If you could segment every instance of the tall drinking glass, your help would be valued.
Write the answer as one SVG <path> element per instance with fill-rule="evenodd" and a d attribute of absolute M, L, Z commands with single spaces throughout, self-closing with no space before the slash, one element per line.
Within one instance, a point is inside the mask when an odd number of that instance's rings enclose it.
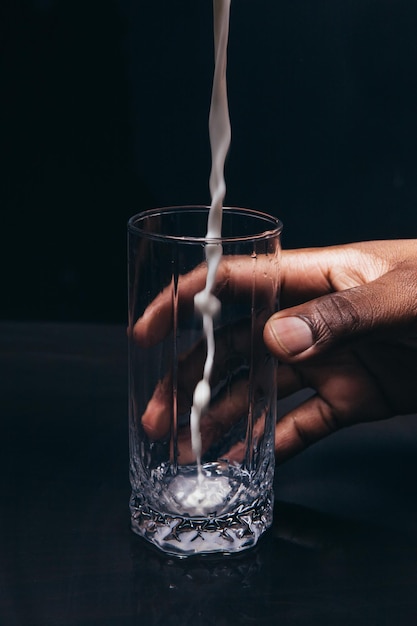
<path fill-rule="evenodd" d="M 277 310 L 280 281 L 281 223 L 274 217 L 248 209 L 224 208 L 222 238 L 205 239 L 209 207 L 189 206 L 149 210 L 134 216 L 128 221 L 129 289 L 129 378 L 131 517 L 133 531 L 168 553 L 181 556 L 217 552 L 233 553 L 253 546 L 272 521 L 274 457 L 274 435 L 276 416 L 276 363 L 263 344 L 262 333 L 265 322 Z M 199 425 L 201 437 L 201 465 L 199 470 L 191 442 L 190 417 L 195 387 L 203 376 L 207 347 L 201 315 L 194 306 L 194 295 L 204 288 L 207 274 L 206 249 L 207 244 L 222 246 L 223 254 L 217 271 L 214 292 L 221 305 L 214 319 L 215 355 L 210 383 L 211 397 Z"/>

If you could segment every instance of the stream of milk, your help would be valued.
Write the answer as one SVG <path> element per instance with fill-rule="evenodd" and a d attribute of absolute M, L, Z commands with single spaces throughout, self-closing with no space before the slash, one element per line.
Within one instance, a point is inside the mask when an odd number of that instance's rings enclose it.
<path fill-rule="evenodd" d="M 223 205 L 226 189 L 224 174 L 224 166 L 231 139 L 231 131 L 228 105 L 226 75 L 228 34 L 229 32 L 230 0 L 213 0 L 214 45 L 215 63 L 209 119 L 209 129 L 212 163 L 209 185 L 211 197 L 211 203 L 207 225 L 206 240 L 216 240 L 205 244 L 205 251 L 207 266 L 207 277 L 204 289 L 195 296 L 195 307 L 202 315 L 204 332 L 207 344 L 207 351 L 202 378 L 194 390 L 190 421 L 192 447 L 197 463 L 197 479 L 191 490 L 187 489 L 181 498 L 184 504 L 191 506 L 201 505 L 212 506 L 221 502 L 229 490 L 227 477 L 216 477 L 215 483 L 204 476 L 201 463 L 202 446 L 200 424 L 202 415 L 209 405 L 211 394 L 210 382 L 215 352 L 214 327 L 214 319 L 220 310 L 220 302 L 213 293 L 217 271 L 222 255 L 222 245 L 218 241 L 221 236 Z"/>

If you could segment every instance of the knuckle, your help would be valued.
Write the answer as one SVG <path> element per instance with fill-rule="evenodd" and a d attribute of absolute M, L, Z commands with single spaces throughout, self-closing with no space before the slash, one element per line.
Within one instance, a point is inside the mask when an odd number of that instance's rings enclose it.
<path fill-rule="evenodd" d="M 317 441 L 341 429 L 344 425 L 343 421 L 331 405 L 330 405 L 321 398 L 317 397 L 314 403 L 314 410 L 311 417 L 307 420 L 299 418 L 297 414 L 291 415 L 292 426 L 295 433 L 303 448 L 306 448 Z"/>
<path fill-rule="evenodd" d="M 336 412 L 328 403 L 319 405 L 319 415 L 321 426 L 321 430 L 325 435 L 329 435 L 341 429 L 343 425 L 343 420 L 340 419 Z"/>
<path fill-rule="evenodd" d="M 326 343 L 339 337 L 346 334 L 346 328 L 349 328 L 352 334 L 356 334 L 365 325 L 368 327 L 372 325 L 372 320 L 374 316 L 374 311 L 372 302 L 366 302 L 362 296 L 360 311 L 356 305 L 354 300 L 344 292 L 332 294 L 331 298 L 324 298 L 318 302 L 314 316 L 315 325 L 314 334 L 317 343 Z"/>
<path fill-rule="evenodd" d="M 298 420 L 296 415 L 292 415 L 291 418 L 293 429 L 301 443 L 304 449 L 305 448 L 312 444 L 315 440 L 310 431 L 306 428 L 305 428 L 300 420 Z"/>

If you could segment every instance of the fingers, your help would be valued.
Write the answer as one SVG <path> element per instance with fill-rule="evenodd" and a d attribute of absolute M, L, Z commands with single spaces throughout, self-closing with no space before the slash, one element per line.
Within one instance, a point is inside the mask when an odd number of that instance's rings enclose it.
<path fill-rule="evenodd" d="M 216 347 L 211 383 L 213 390 L 219 385 L 227 388 L 236 373 L 250 367 L 250 354 L 253 349 L 253 358 L 255 363 L 263 363 L 265 356 L 265 349 L 262 343 L 261 337 L 264 320 L 261 314 L 256 320 L 253 329 L 249 320 L 243 319 L 233 325 L 224 327 L 215 333 Z M 158 383 L 142 417 L 142 424 L 145 431 L 151 439 L 156 440 L 164 438 L 169 432 L 172 414 L 173 392 L 173 377 L 171 371 Z M 195 387 L 202 377 L 203 369 L 206 356 L 206 343 L 204 339 L 195 345 L 188 353 L 179 358 L 178 362 L 177 383 L 175 394 L 179 414 L 183 414 L 190 410 Z M 233 406 L 233 400 L 228 399 L 229 407 L 224 399 L 217 410 L 220 415 L 222 410 L 226 414 Z M 228 393 L 231 397 L 237 392 L 237 388 L 228 389 Z M 262 372 L 258 373 L 262 380 Z M 232 414 L 236 413 L 235 409 Z"/>
<path fill-rule="evenodd" d="M 393 337 L 398 338 L 415 329 L 417 317 L 417 271 L 414 266 L 404 267 L 389 272 L 373 282 L 340 292 L 333 293 L 277 313 L 267 323 L 264 330 L 264 340 L 270 351 L 285 362 L 299 362 L 326 351 L 342 342 L 350 342 L 361 337 Z"/>
<path fill-rule="evenodd" d="M 322 438 L 334 432 L 341 426 L 333 417 L 329 406 L 318 396 L 314 396 L 286 415 L 278 422 L 275 431 L 275 449 L 276 461 L 278 464 L 287 460 Z"/>
<path fill-rule="evenodd" d="M 248 411 L 248 398 L 249 388 L 248 381 L 244 379 L 237 379 L 217 400 L 201 418 L 200 429 L 202 441 L 202 457 L 210 448 L 210 447 L 221 441 L 224 436 L 242 417 L 247 415 Z M 189 427 L 187 426 L 180 431 L 178 437 L 178 460 L 180 464 L 187 464 L 195 461 L 195 456 L 192 450 Z"/>
<path fill-rule="evenodd" d="M 247 257 L 223 257 L 217 273 L 215 291 L 216 295 L 228 293 L 229 297 L 239 297 L 251 294 L 254 286 L 254 272 L 256 272 L 256 287 L 258 294 L 264 291 L 266 299 L 271 292 L 271 281 L 282 279 L 281 301 L 283 307 L 292 306 L 334 292 L 338 292 L 367 284 L 378 279 L 391 270 L 404 265 L 408 258 L 410 262 L 410 269 L 417 264 L 416 240 L 394 240 L 388 241 L 367 242 L 322 248 L 283 251 L 280 263 L 275 255 L 259 255 L 255 260 Z M 157 343 L 168 334 L 172 327 L 173 297 L 173 287 L 169 284 L 149 306 L 135 325 L 133 331 L 134 338 L 145 348 Z M 178 304 L 181 315 L 191 311 L 195 294 L 204 288 L 207 270 L 204 263 L 188 274 L 180 277 L 178 283 Z"/>
<path fill-rule="evenodd" d="M 230 463 L 242 463 L 248 451 L 247 448 L 247 440 L 241 440 L 236 443 L 222 457 Z M 252 433 L 252 444 L 253 448 L 257 447 L 259 442 L 263 437 L 265 429 L 265 413 L 254 422 Z"/>
<path fill-rule="evenodd" d="M 316 394 L 289 411 L 276 425 L 275 436 L 275 445 L 277 462 L 282 462 L 316 442 L 341 428 L 361 422 L 385 419 L 394 415 L 398 406 L 392 403 L 392 399 L 387 389 L 381 382 L 385 378 L 382 371 L 378 372 L 374 370 L 374 360 L 378 359 L 377 355 L 373 356 L 373 347 L 360 350 L 345 350 L 332 352 L 317 359 L 292 366 L 282 366 L 278 370 L 284 372 L 282 379 L 278 378 L 278 385 L 283 396 L 305 388 L 315 389 Z M 387 366 L 387 362 L 380 353 L 379 360 Z M 394 384 L 390 375 L 389 385 Z M 388 363 L 390 358 L 387 352 Z"/>
<path fill-rule="evenodd" d="M 264 339 L 267 346 L 281 361 L 294 366 L 281 366 L 278 370 L 278 390 L 281 397 L 307 386 L 317 390 L 317 394 L 286 415 L 276 426 L 276 447 L 277 463 L 282 462 L 341 427 L 363 421 L 386 418 L 408 410 L 409 405 L 402 406 L 397 400 L 403 396 L 414 397 L 412 393 L 390 393 L 390 388 L 396 389 L 395 380 L 404 391 L 404 381 L 407 377 L 398 366 L 392 367 L 389 348 L 398 344 L 401 339 L 417 335 L 417 269 L 416 241 L 372 242 L 350 246 L 304 252 L 287 255 L 283 269 L 284 284 L 289 292 L 301 302 L 309 288 L 314 300 L 278 312 L 268 321 L 264 330 Z M 354 351 L 330 349 L 352 342 Z M 302 271 L 305 276 L 306 292 L 296 286 L 296 280 L 303 281 Z M 376 350 L 378 344 L 383 351 L 378 361 Z M 373 340 L 382 338 L 387 341 L 381 343 Z M 313 293 L 316 285 L 319 293 Z"/>
<path fill-rule="evenodd" d="M 142 416 L 141 421 L 143 427 L 149 438 L 155 441 L 162 439 L 169 433 L 172 415 L 172 376 L 168 375 L 157 384 L 154 393 L 147 406 Z"/>
<path fill-rule="evenodd" d="M 277 372 L 277 395 L 278 399 L 282 399 L 306 387 L 301 375 L 295 368 L 284 364 L 279 364 Z"/>
<path fill-rule="evenodd" d="M 368 421 L 377 416 L 369 416 L 365 413 L 361 414 L 352 407 L 352 412 L 339 412 L 320 395 L 315 395 L 288 413 L 277 423 L 275 431 L 275 446 L 276 462 L 280 464 L 304 450 L 311 445 L 344 427 L 363 421 Z M 385 418 L 389 416 L 384 408 L 377 417 Z"/>
<path fill-rule="evenodd" d="M 396 267 L 408 260 L 416 264 L 417 260 L 417 240 L 393 240 L 391 241 L 373 241 L 326 247 L 283 251 L 281 265 L 282 283 L 282 307 L 289 307 L 335 291 L 341 291 L 372 282 Z"/>
<path fill-rule="evenodd" d="M 282 258 L 283 305 L 298 303 L 274 315 L 265 327 L 264 339 L 269 349 L 281 359 L 287 362 L 298 362 L 325 351 L 342 341 L 353 340 L 361 336 L 376 334 L 380 336 L 407 330 L 413 325 L 416 313 L 417 291 L 417 249 L 415 240 L 369 242 L 318 249 L 288 251 Z"/>
<path fill-rule="evenodd" d="M 267 358 L 261 337 L 264 320 L 261 314 L 253 327 L 248 320 L 242 320 L 234 325 L 222 328 L 216 334 L 217 347 L 212 379 L 212 386 L 215 394 L 211 401 L 209 408 L 202 416 L 200 426 L 203 455 L 214 445 L 223 440 L 226 435 L 249 414 L 256 414 L 255 404 L 258 397 L 263 395 L 263 386 L 270 376 L 270 362 Z M 183 415 L 190 411 L 194 389 L 202 374 L 206 350 L 205 341 L 201 341 L 186 355 L 179 360 L 176 391 L 174 394 L 172 373 L 167 374 L 158 384 L 141 420 L 143 428 L 152 441 L 161 440 L 168 436 L 171 428 L 174 402 L 176 402 L 178 415 Z M 178 428 L 178 463 L 183 464 L 196 461 L 192 450 L 189 423 Z M 232 462 L 236 462 L 241 452 L 241 446 L 236 445 L 227 457 Z M 261 423 L 258 419 L 254 428 L 254 437 L 261 437 Z M 249 370 L 253 374 L 250 385 L 248 378 Z"/>
<path fill-rule="evenodd" d="M 135 323 L 133 330 L 133 337 L 142 347 L 146 348 L 156 344 L 169 334 L 172 327 L 173 295 L 173 286 L 170 284 L 151 302 L 144 312 L 143 316 Z M 194 295 L 204 288 L 207 273 L 205 266 L 201 265 L 192 272 L 184 276 L 180 276 L 178 283 L 178 298 L 180 309 L 184 312 L 192 310 Z"/>
<path fill-rule="evenodd" d="M 224 300 L 234 300 L 242 298 L 252 297 L 253 292 L 256 288 L 256 299 L 258 307 L 274 308 L 278 282 L 280 275 L 277 255 L 259 255 L 255 258 L 247 257 L 223 257 L 218 268 L 214 290 L 214 294 Z M 135 324 L 133 330 L 133 337 L 142 347 L 146 348 L 156 344 L 169 334 L 172 328 L 174 304 L 173 285 L 169 285 L 155 298 Z M 194 296 L 205 287 L 207 272 L 207 267 L 204 263 L 188 274 L 180 276 L 177 289 L 178 311 L 181 318 L 190 314 L 194 306 Z"/>

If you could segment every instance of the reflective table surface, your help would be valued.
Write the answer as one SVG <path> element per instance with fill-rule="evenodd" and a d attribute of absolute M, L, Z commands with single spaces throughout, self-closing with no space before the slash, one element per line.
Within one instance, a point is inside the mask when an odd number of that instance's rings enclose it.
<path fill-rule="evenodd" d="M 172 559 L 156 551 L 131 532 L 129 525 L 126 334 L 121 326 L 6 323 L 0 323 L 1 472 L 0 545 L 0 624 L 6 626 L 172 625 L 320 625 L 409 626 L 417 624 L 417 416 L 402 417 L 382 423 L 358 426 L 341 431 L 276 469 L 275 524 L 255 549 L 234 557 Z M 294 398 L 279 406 L 282 414 Z"/>

